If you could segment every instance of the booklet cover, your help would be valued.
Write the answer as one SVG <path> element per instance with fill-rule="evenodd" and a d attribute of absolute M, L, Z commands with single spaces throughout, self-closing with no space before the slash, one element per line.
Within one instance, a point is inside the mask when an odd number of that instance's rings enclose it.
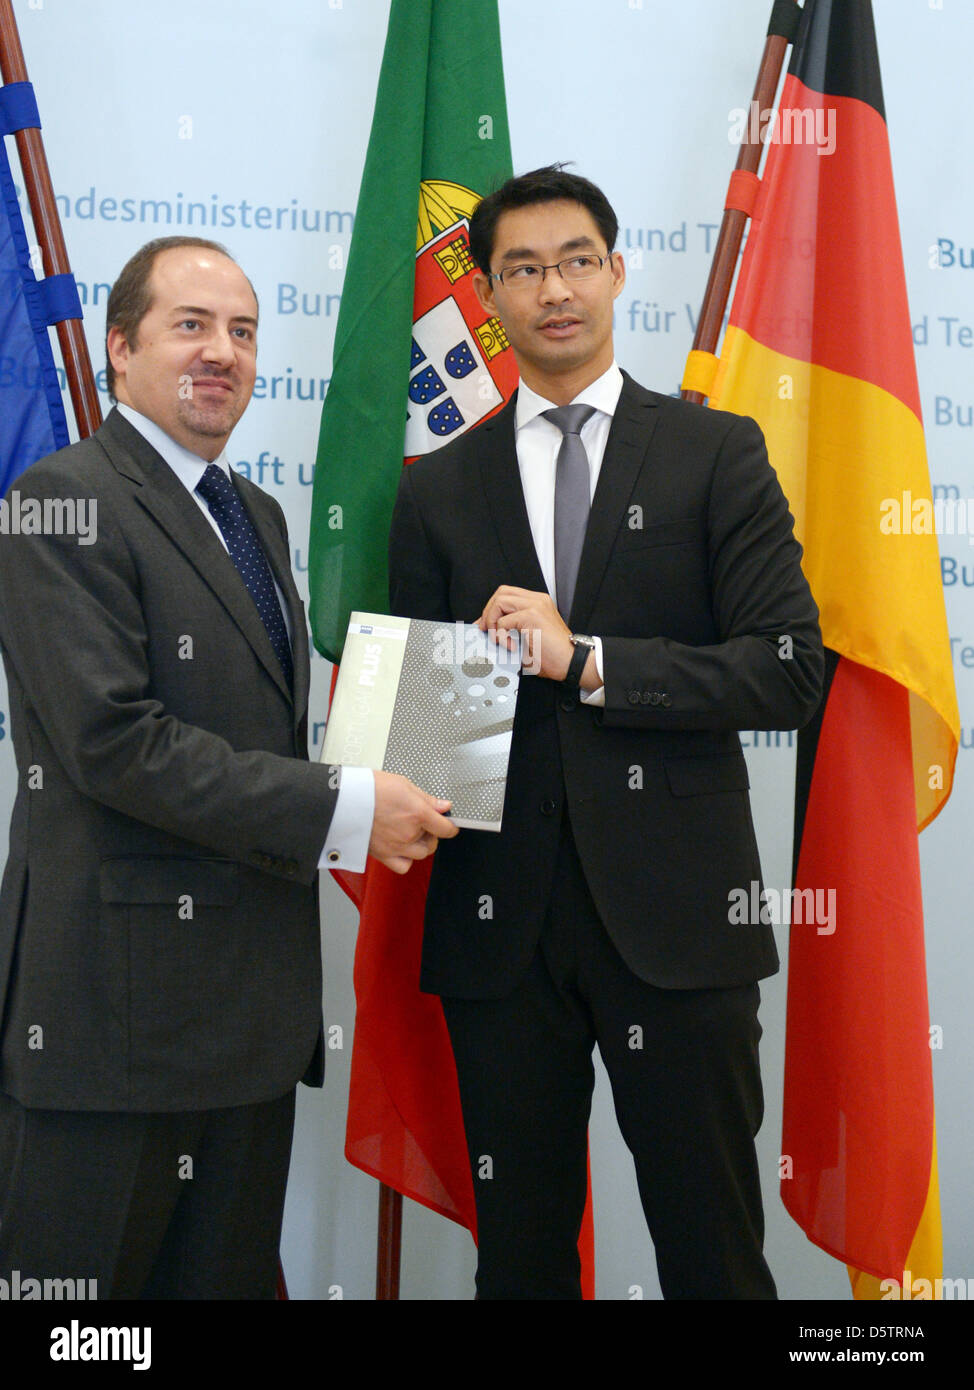
<path fill-rule="evenodd" d="M 352 612 L 320 761 L 401 773 L 429 793 L 452 801 L 451 818 L 461 827 L 500 831 L 521 660 L 519 642 L 510 650 L 476 626 L 460 623 L 447 624 Z"/>

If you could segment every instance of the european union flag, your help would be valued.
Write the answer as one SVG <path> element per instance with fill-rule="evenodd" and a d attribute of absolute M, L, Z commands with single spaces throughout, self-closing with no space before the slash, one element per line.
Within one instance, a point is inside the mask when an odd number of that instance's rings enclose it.
<path fill-rule="evenodd" d="M 2 136 L 31 123 L 24 117 L 33 93 L 25 100 L 27 84 L 10 84 L 0 89 L 0 495 L 5 494 L 14 478 L 37 459 L 68 444 L 69 439 L 58 378 L 48 334 L 52 304 L 47 289 L 70 276 L 38 282 L 31 267 L 29 247 Z"/>

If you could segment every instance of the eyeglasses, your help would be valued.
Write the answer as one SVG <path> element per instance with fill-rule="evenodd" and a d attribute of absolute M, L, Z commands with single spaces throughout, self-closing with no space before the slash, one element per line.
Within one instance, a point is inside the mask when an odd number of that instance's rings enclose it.
<path fill-rule="evenodd" d="M 580 281 L 596 276 L 610 257 L 586 253 L 569 258 L 553 265 L 523 264 L 506 267 L 503 271 L 489 273 L 489 278 L 498 281 L 508 289 L 526 289 L 541 286 L 548 270 L 557 270 L 561 278 L 568 282 Z"/>

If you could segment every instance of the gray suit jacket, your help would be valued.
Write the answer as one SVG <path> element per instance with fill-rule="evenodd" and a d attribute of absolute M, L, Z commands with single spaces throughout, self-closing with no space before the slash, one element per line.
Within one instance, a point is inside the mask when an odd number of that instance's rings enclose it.
<path fill-rule="evenodd" d="M 0 905 L 0 1088 L 30 1107 L 139 1111 L 197 1109 L 250 1103 L 283 1094 L 300 1078 L 321 1082 L 321 1024 L 317 865 L 337 795 L 326 768 L 307 762 L 308 647 L 304 612 L 291 575 L 285 522 L 278 504 L 243 478 L 234 478 L 290 610 L 295 676 L 292 696 L 247 589 L 196 503 L 159 454 L 115 411 L 93 437 L 36 463 L 13 484 L 23 498 L 83 497 L 97 500 L 97 540 L 88 546 L 69 535 L 6 535 L 0 542 L 0 628 L 19 781 Z"/>

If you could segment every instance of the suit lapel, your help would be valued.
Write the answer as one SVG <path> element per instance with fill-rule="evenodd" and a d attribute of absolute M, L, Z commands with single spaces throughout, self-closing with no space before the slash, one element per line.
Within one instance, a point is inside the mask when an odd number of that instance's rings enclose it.
<path fill-rule="evenodd" d="M 590 514 L 581 556 L 569 624 L 573 631 L 584 631 L 591 615 L 612 549 L 621 528 L 627 524 L 626 507 L 649 448 L 658 418 L 655 398 L 623 372 L 624 382 L 608 437 Z"/>
<path fill-rule="evenodd" d="M 515 413 L 517 395 L 516 391 L 505 407 L 476 431 L 482 482 L 488 507 L 511 578 L 508 582 L 537 591 L 547 592 L 547 588 L 533 540 L 524 497 L 516 451 Z"/>
<path fill-rule="evenodd" d="M 214 592 L 287 699 L 292 698 L 270 639 L 243 580 L 186 487 L 151 445 L 118 412 L 113 410 L 99 432 L 99 439 L 117 470 L 139 486 L 134 494 Z M 275 566 L 274 557 L 284 546 L 279 536 L 268 544 L 269 528 L 247 507 L 275 572 L 280 570 L 280 558 Z M 295 608 L 288 586 L 280 584 L 288 600 L 295 634 L 304 621 L 294 622 Z M 295 649 L 295 681 L 300 660 Z"/>

